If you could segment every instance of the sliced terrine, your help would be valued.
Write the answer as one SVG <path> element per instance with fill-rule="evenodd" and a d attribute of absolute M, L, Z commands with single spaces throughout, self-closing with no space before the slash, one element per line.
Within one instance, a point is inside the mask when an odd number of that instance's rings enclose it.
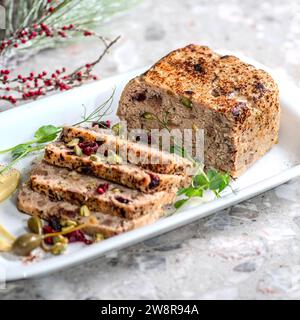
<path fill-rule="evenodd" d="M 19 210 L 27 214 L 36 215 L 45 220 L 49 220 L 54 217 L 60 220 L 71 220 L 79 224 L 89 224 L 85 229 L 84 227 L 84 232 L 90 235 L 101 234 L 106 238 L 152 223 L 159 219 L 163 214 L 163 210 L 161 209 L 157 211 L 149 213 L 135 219 L 128 219 L 116 216 L 104 214 L 100 212 L 91 212 L 89 216 L 80 216 L 80 206 L 64 201 L 55 201 L 51 200 L 45 195 L 34 191 L 27 186 L 23 186 L 18 195 L 18 206 Z"/>
<path fill-rule="evenodd" d="M 87 205 L 90 210 L 99 211 L 105 214 L 109 214 L 129 219 L 133 219 L 152 212 L 161 211 L 164 206 L 172 203 L 176 195 L 176 188 L 172 189 L 167 192 L 163 191 L 157 192 L 153 194 L 147 194 L 101 179 L 91 176 L 78 173 L 67 169 L 54 166 L 41 162 L 34 167 L 31 173 L 29 184 L 33 190 L 49 197 L 50 199 L 58 201 L 63 200 L 80 206 Z"/>
<path fill-rule="evenodd" d="M 183 175 L 189 173 L 193 167 L 193 163 L 187 159 L 181 157 L 175 154 L 160 150 L 156 148 L 152 148 L 147 145 L 130 141 L 113 135 L 111 133 L 106 133 L 105 130 L 95 130 L 87 128 L 77 127 L 64 127 L 61 136 L 60 140 L 66 143 L 71 142 L 73 138 L 78 138 L 82 141 L 96 141 L 101 149 L 105 152 L 105 148 L 114 150 L 118 153 L 127 157 L 122 160 L 127 162 L 157 173 L 166 174 L 178 174 Z"/>
<path fill-rule="evenodd" d="M 278 140 L 280 113 L 279 94 L 277 85 L 268 73 L 244 62 L 233 56 L 226 55 L 222 56 L 203 46 L 191 45 L 174 51 L 159 61 L 145 73 L 131 80 L 125 88 L 121 97 L 117 114 L 121 120 L 127 121 L 127 126 L 129 130 L 140 128 L 148 130 L 152 129 L 163 128 L 162 122 L 157 119 L 164 119 L 164 125 L 171 129 L 175 128 L 186 129 L 204 129 L 204 164 L 208 167 L 214 167 L 228 172 L 235 178 L 242 173 L 252 164 L 266 153 Z"/>
<path fill-rule="evenodd" d="M 184 175 L 161 174 L 147 170 L 145 170 L 141 167 L 125 163 L 115 164 L 107 162 L 105 158 L 98 156 L 89 156 L 82 154 L 79 156 L 75 154 L 73 150 L 69 148 L 63 143 L 54 143 L 46 146 L 44 158 L 46 162 L 56 166 L 63 167 L 87 174 L 91 174 L 98 177 L 119 183 L 128 187 L 139 190 L 146 193 L 153 193 L 159 191 L 165 191 L 177 188 L 188 185 L 190 178 Z"/>

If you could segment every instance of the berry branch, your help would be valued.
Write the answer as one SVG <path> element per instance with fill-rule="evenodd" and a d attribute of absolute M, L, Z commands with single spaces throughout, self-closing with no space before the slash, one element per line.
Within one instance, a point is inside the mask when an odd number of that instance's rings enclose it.
<path fill-rule="evenodd" d="M 76 0 L 64 0 L 55 2 L 51 0 L 35 0 L 30 11 L 17 23 L 21 26 L 14 31 L 8 32 L 5 38 L 0 41 L 0 100 L 9 102 L 15 104 L 20 101 L 34 100 L 51 92 L 56 91 L 65 91 L 78 86 L 85 82 L 98 79 L 92 72 L 95 65 L 99 63 L 107 53 L 110 48 L 118 41 L 120 36 L 110 41 L 104 37 L 73 23 L 65 25 L 59 26 L 59 16 L 67 6 L 72 11 L 72 5 L 77 6 Z M 57 69 L 49 74 L 44 70 L 37 73 L 31 72 L 25 75 L 13 75 L 13 68 L 4 66 L 9 64 L 11 56 L 11 52 L 16 51 L 21 52 L 36 43 L 48 41 L 60 40 L 65 41 L 79 36 L 87 37 L 93 37 L 100 41 L 104 47 L 103 51 L 99 54 L 98 58 L 77 68 L 73 71 L 67 72 L 66 68 Z M 56 23 L 53 23 L 52 16 L 55 16 Z M 8 15 L 14 14 L 8 10 Z"/>

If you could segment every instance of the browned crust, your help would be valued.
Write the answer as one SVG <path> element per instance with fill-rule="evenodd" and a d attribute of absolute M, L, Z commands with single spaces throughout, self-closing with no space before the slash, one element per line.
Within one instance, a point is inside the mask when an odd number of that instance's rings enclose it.
<path fill-rule="evenodd" d="M 222 56 L 217 54 L 207 47 L 192 44 L 172 52 L 158 62 L 143 75 L 140 79 L 151 85 L 167 90 L 179 96 L 186 96 L 199 105 L 214 109 L 226 114 L 235 121 L 239 121 L 239 117 L 235 115 L 236 101 L 228 96 L 234 92 L 238 92 L 238 96 L 244 96 L 255 102 L 255 108 L 265 113 L 267 97 L 278 95 L 278 89 L 277 85 L 270 75 L 261 69 L 257 69 L 251 65 L 243 62 L 235 56 Z M 250 112 L 253 106 L 248 106 Z"/>

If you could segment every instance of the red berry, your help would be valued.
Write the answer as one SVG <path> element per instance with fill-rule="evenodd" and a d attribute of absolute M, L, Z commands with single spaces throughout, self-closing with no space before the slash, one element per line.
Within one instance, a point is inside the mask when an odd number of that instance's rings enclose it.
<path fill-rule="evenodd" d="M 92 241 L 87 239 L 84 234 L 81 230 L 76 230 L 66 235 L 70 243 L 77 242 L 83 242 L 88 245 L 92 243 Z"/>
<path fill-rule="evenodd" d="M 66 37 L 66 33 L 62 31 L 58 31 L 58 34 L 62 37 Z"/>
<path fill-rule="evenodd" d="M 79 146 L 82 150 L 85 155 L 90 156 L 92 154 L 96 153 L 99 147 L 99 146 L 95 141 L 93 142 L 85 142 L 79 143 Z"/>
<path fill-rule="evenodd" d="M 49 10 L 50 13 L 52 13 L 56 10 L 55 9 L 54 7 L 50 7 Z"/>
<path fill-rule="evenodd" d="M 93 33 L 89 31 L 85 31 L 84 34 L 84 36 L 91 36 L 92 34 Z"/>
<path fill-rule="evenodd" d="M 15 48 L 18 48 L 18 44 L 16 42 L 14 45 Z"/>
<path fill-rule="evenodd" d="M 109 183 L 105 183 L 100 185 L 99 186 L 96 190 L 97 193 L 101 195 L 105 193 L 109 188 Z"/>
<path fill-rule="evenodd" d="M 72 25 L 71 23 L 69 26 L 69 29 L 73 29 L 74 27 L 73 23 Z"/>

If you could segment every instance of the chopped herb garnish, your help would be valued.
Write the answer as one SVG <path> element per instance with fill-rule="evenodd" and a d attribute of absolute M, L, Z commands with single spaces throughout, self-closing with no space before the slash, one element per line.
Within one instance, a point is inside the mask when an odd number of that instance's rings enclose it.
<path fill-rule="evenodd" d="M 230 178 L 229 174 L 218 171 L 214 169 L 209 169 L 206 174 L 203 169 L 199 166 L 197 174 L 193 176 L 191 185 L 189 187 L 180 189 L 177 193 L 178 196 L 183 195 L 187 197 L 177 201 L 174 206 L 177 209 L 183 206 L 186 202 L 192 198 L 199 197 L 203 197 L 205 191 L 210 190 L 219 198 L 221 196 L 221 192 L 228 186 L 230 182 Z"/>

